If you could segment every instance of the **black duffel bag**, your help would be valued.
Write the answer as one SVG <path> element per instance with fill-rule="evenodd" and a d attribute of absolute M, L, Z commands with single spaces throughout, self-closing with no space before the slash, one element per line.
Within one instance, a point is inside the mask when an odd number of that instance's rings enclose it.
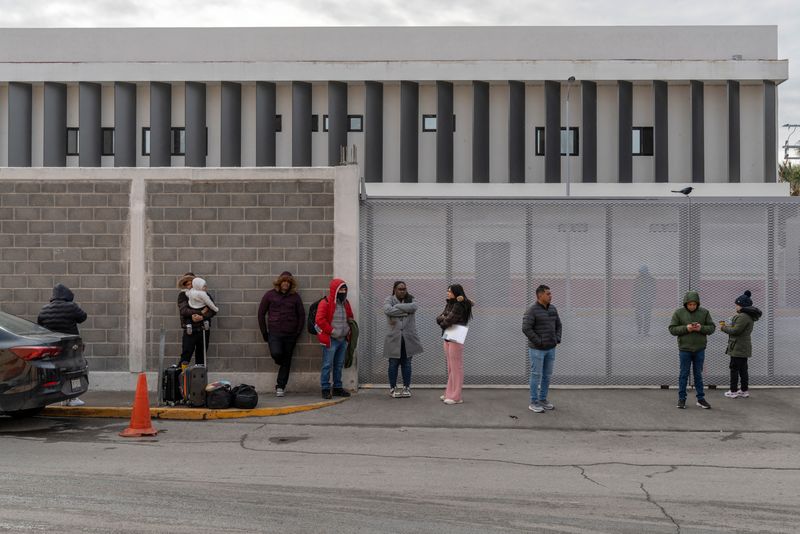
<path fill-rule="evenodd" d="M 231 407 L 233 396 L 230 386 L 224 386 L 222 387 L 218 387 L 206 392 L 206 406 L 210 409 L 226 409 Z"/>
<path fill-rule="evenodd" d="M 235 408 L 244 409 L 252 409 L 256 407 L 258 403 L 258 395 L 253 385 L 242 384 L 233 388 L 231 392 L 233 398 L 232 403 Z"/>

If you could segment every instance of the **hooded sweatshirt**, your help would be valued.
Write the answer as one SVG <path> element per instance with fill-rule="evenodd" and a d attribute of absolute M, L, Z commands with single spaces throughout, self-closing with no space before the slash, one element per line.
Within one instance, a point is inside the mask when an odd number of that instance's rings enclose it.
<path fill-rule="evenodd" d="M 721 328 L 721 331 L 729 335 L 726 353 L 732 357 L 748 358 L 751 357 L 752 351 L 751 335 L 755 321 L 759 320 L 762 314 L 761 310 L 752 306 L 744 307 L 732 318 L 731 323 Z"/>
<path fill-rule="evenodd" d="M 684 297 L 683 302 L 683 307 L 679 308 L 673 313 L 669 327 L 670 333 L 678 338 L 679 351 L 696 352 L 705 348 L 707 344 L 707 336 L 711 334 L 715 331 L 716 327 L 708 310 L 700 306 L 699 294 L 695 291 L 688 291 Z M 695 322 L 700 324 L 701 328 L 699 332 L 688 332 L 687 325 Z M 688 302 L 695 302 L 698 304 L 697 308 L 694 312 L 690 312 L 687 307 Z"/>
<path fill-rule="evenodd" d="M 50 330 L 57 332 L 79 335 L 77 324 L 84 322 L 87 318 L 87 314 L 73 301 L 74 295 L 72 291 L 63 284 L 57 284 L 53 289 L 52 296 L 49 303 L 42 308 L 37 319 L 38 324 Z"/>
<path fill-rule="evenodd" d="M 340 288 L 346 284 L 344 280 L 336 278 L 330 282 L 329 289 L 329 295 L 319 302 L 315 319 L 315 322 L 319 330 L 318 337 L 319 342 L 326 347 L 330 348 L 331 344 L 331 335 L 334 334 L 334 323 L 340 323 L 343 315 L 345 321 L 353 319 L 353 313 L 349 301 L 345 300 L 343 305 L 337 301 L 336 296 Z M 340 314 L 338 322 L 334 318 L 338 309 Z"/>

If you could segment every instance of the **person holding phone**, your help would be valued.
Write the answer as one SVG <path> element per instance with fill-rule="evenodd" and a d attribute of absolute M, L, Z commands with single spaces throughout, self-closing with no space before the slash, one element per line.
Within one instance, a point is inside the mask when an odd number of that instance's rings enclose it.
<path fill-rule="evenodd" d="M 678 409 L 686 409 L 687 385 L 690 367 L 694 374 L 694 382 L 698 407 L 705 409 L 711 409 L 710 405 L 705 399 L 703 379 L 703 371 L 707 336 L 712 334 L 716 328 L 708 310 L 700 306 L 699 294 L 695 291 L 689 291 L 684 295 L 683 306 L 673 313 L 669 327 L 669 332 L 677 338 L 679 347 L 680 369 L 679 374 Z"/>

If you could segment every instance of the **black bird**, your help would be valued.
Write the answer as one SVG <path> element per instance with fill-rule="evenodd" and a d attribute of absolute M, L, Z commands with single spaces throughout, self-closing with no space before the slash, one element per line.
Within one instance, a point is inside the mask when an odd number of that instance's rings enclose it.
<path fill-rule="evenodd" d="M 693 187 L 686 187 L 680 190 L 672 190 L 671 192 L 679 193 L 683 194 L 687 196 L 693 191 Z"/>

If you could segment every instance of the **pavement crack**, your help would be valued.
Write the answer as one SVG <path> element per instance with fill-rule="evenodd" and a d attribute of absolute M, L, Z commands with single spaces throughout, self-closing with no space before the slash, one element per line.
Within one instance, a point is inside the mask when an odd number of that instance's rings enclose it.
<path fill-rule="evenodd" d="M 671 465 L 667 471 L 658 471 L 644 476 L 647 478 L 651 478 L 657 475 L 666 474 L 668 474 L 672 472 L 677 470 L 677 466 L 673 465 Z"/>
<path fill-rule="evenodd" d="M 733 431 L 728 435 L 721 438 L 720 441 L 723 442 L 727 441 L 732 440 L 742 439 L 742 432 L 740 431 Z"/>
<path fill-rule="evenodd" d="M 250 431 L 241 435 L 239 442 L 241 448 L 245 450 L 254 450 L 245 446 L 245 443 L 249 436 Z M 252 430 L 258 432 L 259 431 L 266 427 L 266 423 L 257 426 Z"/>
<path fill-rule="evenodd" d="M 585 470 L 582 466 L 578 465 L 573 465 L 571 466 L 579 470 L 582 477 L 588 481 L 589 481 L 597 485 L 602 487 L 607 488 L 607 487 L 600 483 L 596 481 L 587 475 Z"/>
<path fill-rule="evenodd" d="M 644 484 L 640 482 L 640 489 L 642 490 L 646 497 L 647 502 L 651 503 L 658 507 L 664 516 L 672 522 L 676 529 L 677 534 L 681 534 L 681 527 L 673 517 L 657 502 L 653 499 L 649 492 L 645 489 Z"/>

